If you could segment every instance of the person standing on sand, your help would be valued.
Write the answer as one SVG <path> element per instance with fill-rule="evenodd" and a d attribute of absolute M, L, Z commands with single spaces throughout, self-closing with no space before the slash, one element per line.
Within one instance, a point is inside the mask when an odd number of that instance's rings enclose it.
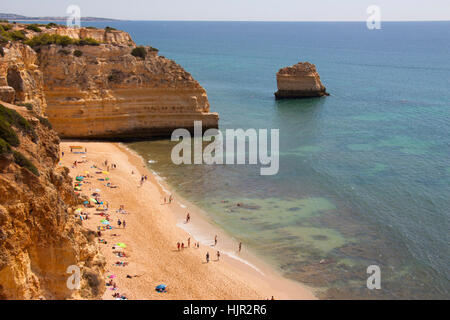
<path fill-rule="evenodd" d="M 219 261 L 220 257 L 220 253 L 221 252 L 217 251 L 217 261 Z"/>
<path fill-rule="evenodd" d="M 62 157 L 64 157 L 64 150 L 62 153 Z"/>
<path fill-rule="evenodd" d="M 239 247 L 238 252 L 241 252 L 242 244 L 242 242 L 239 242 Z"/>
<path fill-rule="evenodd" d="M 188 211 L 186 218 L 186 222 L 187 224 L 190 220 L 190 215 Z"/>
<path fill-rule="evenodd" d="M 180 250 L 180 246 L 181 246 L 179 241 L 178 243 L 177 241 L 177 248 L 179 252 Z"/>
<path fill-rule="evenodd" d="M 123 220 L 123 228 L 127 227 L 126 226 L 126 222 L 127 221 Z"/>
<path fill-rule="evenodd" d="M 207 252 L 206 257 L 206 262 L 209 263 L 209 252 Z"/>
<path fill-rule="evenodd" d="M 182 249 L 186 248 L 184 246 L 184 242 L 182 242 L 181 245 L 181 249 Z"/>
<path fill-rule="evenodd" d="M 190 248 L 190 239 L 189 237 L 187 241 L 188 243 L 188 248 Z"/>
<path fill-rule="evenodd" d="M 120 228 L 120 227 L 122 223 L 120 219 L 118 219 L 117 224 L 119 228 Z"/>
<path fill-rule="evenodd" d="M 217 241 L 218 241 L 217 239 L 217 235 L 215 235 L 214 244 L 215 247 L 217 245 Z"/>

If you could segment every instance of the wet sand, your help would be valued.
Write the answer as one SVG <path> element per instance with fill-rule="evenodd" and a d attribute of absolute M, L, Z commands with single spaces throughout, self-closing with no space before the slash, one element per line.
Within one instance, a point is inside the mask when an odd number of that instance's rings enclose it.
<path fill-rule="evenodd" d="M 63 141 L 60 148 L 65 154 L 61 159 L 61 164 L 70 168 L 70 175 L 74 178 L 88 171 L 92 178 L 85 179 L 90 183 L 83 184 L 81 193 L 90 197 L 94 190 L 99 189 L 102 201 L 108 202 L 112 230 L 103 231 L 101 238 L 106 240 L 108 244 L 98 243 L 107 262 L 107 276 L 113 275 L 118 290 L 106 289 L 102 299 L 113 299 L 113 293 L 125 294 L 129 299 L 269 299 L 273 296 L 277 299 L 316 299 L 311 289 L 296 282 L 281 277 L 275 270 L 255 256 L 243 245 L 242 251 L 238 253 L 238 242 L 208 220 L 200 209 L 174 194 L 174 201 L 170 204 L 164 204 L 164 197 L 168 200 L 170 193 L 169 187 L 157 176 L 150 172 L 141 157 L 120 144 L 104 142 L 85 142 Z M 89 219 L 82 222 L 88 229 L 96 231 L 103 217 L 95 214 L 95 208 L 82 210 L 89 213 Z M 117 243 L 126 243 L 126 248 L 122 250 L 130 257 L 118 257 L 112 248 Z M 87 154 L 77 154 L 69 152 L 71 144 L 87 148 Z M 109 174 L 97 173 L 106 170 L 105 162 L 117 164 L 117 169 L 110 169 Z M 167 293 L 157 293 L 154 288 L 161 283 L 167 285 Z M 189 248 L 177 251 L 177 242 L 188 244 L 187 238 L 191 238 Z M 126 220 L 126 228 L 118 227 L 117 219 Z M 125 206 L 126 214 L 116 212 L 121 204 Z M 116 261 L 128 262 L 127 266 L 115 266 Z M 140 180 L 142 175 L 147 175 L 148 180 L 141 185 Z M 107 182 L 117 185 L 117 189 L 105 186 Z M 192 220 L 187 224 L 185 220 L 188 211 Z M 210 262 L 206 262 L 205 256 L 208 251 L 210 255 Z M 214 246 L 214 236 L 218 235 L 218 244 Z M 215 254 L 218 250 L 221 254 L 219 262 Z M 106 176 L 110 177 L 110 181 L 99 181 Z M 79 163 L 73 168 L 74 160 L 86 163 Z M 200 248 L 193 247 L 196 242 L 200 242 Z"/>

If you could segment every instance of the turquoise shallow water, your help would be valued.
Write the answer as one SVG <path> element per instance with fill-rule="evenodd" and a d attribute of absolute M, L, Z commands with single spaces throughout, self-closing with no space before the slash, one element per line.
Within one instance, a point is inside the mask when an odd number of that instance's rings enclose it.
<path fill-rule="evenodd" d="M 274 176 L 259 176 L 259 166 L 175 166 L 170 161 L 170 141 L 135 142 L 129 145 L 148 160 L 156 160 L 148 166 L 160 174 L 178 192 L 206 210 L 212 219 L 282 271 L 287 277 L 307 283 L 319 289 L 320 297 L 337 298 L 449 298 L 450 280 L 449 276 L 450 140 L 450 23 L 384 23 L 382 30 L 368 31 L 363 23 L 151 22 L 116 22 L 107 24 L 130 32 L 137 43 L 148 44 L 160 49 L 160 54 L 175 60 L 189 71 L 207 90 L 212 110 L 220 113 L 220 128 L 280 128 L 280 173 Z M 275 101 L 273 95 L 276 88 L 275 73 L 281 67 L 294 64 L 300 60 L 315 63 L 331 96 L 318 99 Z M 366 267 L 372 264 L 380 265 L 382 275 L 382 289 L 370 291 L 366 287 Z"/>

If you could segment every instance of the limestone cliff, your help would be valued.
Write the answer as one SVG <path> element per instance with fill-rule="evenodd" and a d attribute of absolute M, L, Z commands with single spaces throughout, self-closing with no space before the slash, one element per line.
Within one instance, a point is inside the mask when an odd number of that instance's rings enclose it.
<path fill-rule="evenodd" d="M 328 95 L 325 88 L 321 82 L 320 77 L 314 65 L 308 62 L 299 62 L 298 64 L 280 69 L 277 74 L 277 84 L 278 90 L 275 94 L 276 99 L 289 98 L 297 98 L 318 97 Z"/>
<path fill-rule="evenodd" d="M 146 58 L 134 57 L 129 47 L 106 44 L 97 46 L 69 46 L 64 49 L 71 52 L 67 55 L 60 53 L 61 47 L 54 45 L 42 47 L 39 53 L 40 66 L 45 78 L 44 85 L 48 107 L 46 112 L 55 129 L 63 138 L 91 138 L 110 139 L 141 138 L 153 136 L 169 136 L 175 128 L 192 128 L 195 120 L 202 120 L 204 128 L 218 127 L 218 116 L 214 113 L 209 113 L 209 104 L 205 90 L 183 69 L 173 61 L 157 55 L 155 51 L 146 48 Z M 73 57 L 74 50 L 82 52 L 80 57 Z"/>
<path fill-rule="evenodd" d="M 5 44 L 2 48 L 3 55 L 0 55 L 0 100 L 11 103 L 17 103 L 30 104 L 39 115 L 46 109 L 46 103 L 43 88 L 43 76 L 37 64 L 37 53 L 29 47 L 19 42 L 10 42 Z"/>
<path fill-rule="evenodd" d="M 26 83 L 26 77 L 35 70 L 34 76 L 36 85 L 42 80 L 42 87 L 46 100 L 46 107 L 42 102 L 39 108 L 45 112 L 61 138 L 93 139 L 113 139 L 118 140 L 170 135 L 175 128 L 186 128 L 193 131 L 193 121 L 202 120 L 204 129 L 218 127 L 218 114 L 209 112 L 210 107 L 206 92 L 198 82 L 180 66 L 171 60 L 159 55 L 156 49 L 149 47 L 137 47 L 127 32 L 106 29 L 51 27 L 35 31 L 26 29 L 21 25 L 15 25 L 14 29 L 23 33 L 26 39 L 32 39 L 43 34 L 66 36 L 77 41 L 84 40 L 84 42 L 68 44 L 33 44 L 34 53 L 30 52 L 31 59 L 28 74 L 23 71 L 26 67 L 19 66 L 0 69 L 0 78 L 6 79 L 2 84 L 13 87 L 16 91 L 16 102 L 28 99 L 18 97 L 25 89 L 8 80 L 8 70 L 19 70 L 20 83 Z M 5 47 L 5 58 L 19 55 Z M 2 96 L 11 96 L 6 87 Z M 33 51 L 28 46 L 27 51 Z"/>
<path fill-rule="evenodd" d="M 99 298 L 104 290 L 103 274 L 105 265 L 104 258 L 100 255 L 93 235 L 81 226 L 81 222 L 72 213 L 72 208 L 80 202 L 72 190 L 72 182 L 67 168 L 58 166 L 59 154 L 59 139 L 55 132 L 49 128 L 48 122 L 34 112 L 28 111 L 24 108 L 3 103 L 7 108 L 0 105 L 0 299 L 50 299 Z M 67 267 L 75 265 L 81 269 L 81 290 L 70 290 L 66 284 L 68 278 Z"/>

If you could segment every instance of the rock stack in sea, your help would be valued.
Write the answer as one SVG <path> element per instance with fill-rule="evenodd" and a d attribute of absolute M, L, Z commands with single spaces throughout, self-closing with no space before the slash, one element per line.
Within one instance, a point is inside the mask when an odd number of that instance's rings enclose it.
<path fill-rule="evenodd" d="M 315 65 L 308 62 L 300 62 L 294 65 L 280 69 L 277 74 L 277 84 L 278 90 L 275 94 L 276 99 L 283 99 L 287 98 L 291 99 L 296 98 L 320 97 L 328 94 L 325 87 L 321 82 L 320 77 L 316 69 Z"/>

